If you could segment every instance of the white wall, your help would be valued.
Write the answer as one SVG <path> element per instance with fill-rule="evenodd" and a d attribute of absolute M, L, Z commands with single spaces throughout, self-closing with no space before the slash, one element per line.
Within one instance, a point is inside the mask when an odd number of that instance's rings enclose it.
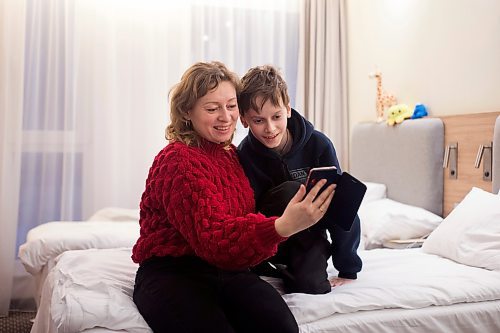
<path fill-rule="evenodd" d="M 399 103 L 406 103 L 413 107 L 416 102 L 424 103 L 432 116 L 500 111 L 500 0 L 346 0 L 347 5 L 348 65 L 348 77 L 350 126 L 362 121 L 374 121 L 376 116 L 375 107 L 376 85 L 374 79 L 369 79 L 367 75 L 378 67 L 382 73 L 384 89 L 396 95 Z"/>

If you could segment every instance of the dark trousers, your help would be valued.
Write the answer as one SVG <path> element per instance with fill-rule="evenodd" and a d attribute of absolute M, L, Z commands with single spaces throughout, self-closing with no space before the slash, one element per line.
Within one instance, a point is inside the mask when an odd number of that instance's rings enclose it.
<path fill-rule="evenodd" d="M 323 294 L 331 291 L 331 287 L 328 280 L 327 269 L 327 262 L 330 256 L 330 244 L 327 239 L 325 227 L 319 224 L 293 235 L 279 246 L 276 255 L 251 269 L 257 274 L 266 276 L 281 277 L 284 283 L 285 293 L 291 293 Z M 267 192 L 258 203 L 258 210 L 266 216 L 280 216 L 299 187 L 301 183 L 289 181 L 291 182 L 285 182 Z"/>
<path fill-rule="evenodd" d="M 299 329 L 295 319 L 281 296 L 271 285 L 261 279 L 254 273 L 248 270 L 233 272 L 218 269 L 196 257 L 165 257 L 149 259 L 139 267 L 136 277 L 133 299 L 139 311 L 154 332 L 192 333 L 261 332 L 299 333 Z"/>

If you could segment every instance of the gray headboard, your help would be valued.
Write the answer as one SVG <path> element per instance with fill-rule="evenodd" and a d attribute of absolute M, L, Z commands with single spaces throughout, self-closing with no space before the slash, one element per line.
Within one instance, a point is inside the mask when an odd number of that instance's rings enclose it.
<path fill-rule="evenodd" d="M 494 131 L 493 148 L 493 159 L 492 157 L 493 169 L 492 175 L 493 181 L 493 193 L 499 193 L 500 187 L 500 116 L 496 119 Z"/>
<path fill-rule="evenodd" d="M 444 140 L 444 126 L 440 118 L 424 118 L 413 120 L 407 120 L 400 124 L 393 126 L 389 126 L 384 123 L 360 123 L 353 127 L 350 156 L 350 172 L 356 177 L 364 181 L 387 184 L 387 194 L 389 198 L 400 202 L 424 208 L 438 215 L 442 215 L 443 203 L 443 170 Z"/>

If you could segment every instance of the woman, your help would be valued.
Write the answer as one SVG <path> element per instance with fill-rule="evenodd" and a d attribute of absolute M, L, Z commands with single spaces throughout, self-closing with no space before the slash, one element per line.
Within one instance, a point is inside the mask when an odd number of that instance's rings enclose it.
<path fill-rule="evenodd" d="M 278 244 L 288 237 L 314 224 L 322 217 L 332 198 L 334 185 L 315 197 L 325 181 L 320 182 L 306 195 L 303 185 L 280 217 L 267 217 L 256 213 L 253 192 L 238 160 L 235 148 L 231 143 L 239 113 L 237 99 L 238 78 L 220 62 L 193 64 L 170 93 L 171 122 L 166 131 L 166 137 L 170 142 L 155 158 L 150 170 L 140 205 L 140 236 L 133 249 L 132 259 L 139 264 L 134 292 L 134 301 L 146 321 L 155 332 L 298 332 L 298 326 L 288 307 L 276 290 L 248 269 L 276 253 Z"/>

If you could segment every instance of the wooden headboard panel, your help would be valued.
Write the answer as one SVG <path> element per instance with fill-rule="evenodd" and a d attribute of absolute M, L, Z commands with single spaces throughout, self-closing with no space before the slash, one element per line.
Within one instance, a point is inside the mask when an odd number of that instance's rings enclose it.
<path fill-rule="evenodd" d="M 493 147 L 493 192 L 499 194 L 500 188 L 500 116 L 498 116 L 496 120 L 494 132 Z"/>
<path fill-rule="evenodd" d="M 500 112 L 491 112 L 489 113 L 482 113 L 440 117 L 443 121 L 445 130 L 445 147 L 450 144 L 457 143 L 457 178 L 455 179 L 450 176 L 450 166 L 444 170 L 444 199 L 443 216 L 447 216 L 451 211 L 464 197 L 473 187 L 478 187 L 491 192 L 493 191 L 493 182 L 483 180 L 483 160 L 479 168 L 475 168 L 475 162 L 480 145 L 491 144 L 494 140 L 494 127 Z M 494 151 L 493 179 L 496 183 L 500 172 L 500 159 L 495 157 L 498 152 L 500 138 L 500 134 L 497 134 L 498 140 L 496 145 L 493 145 Z"/>

